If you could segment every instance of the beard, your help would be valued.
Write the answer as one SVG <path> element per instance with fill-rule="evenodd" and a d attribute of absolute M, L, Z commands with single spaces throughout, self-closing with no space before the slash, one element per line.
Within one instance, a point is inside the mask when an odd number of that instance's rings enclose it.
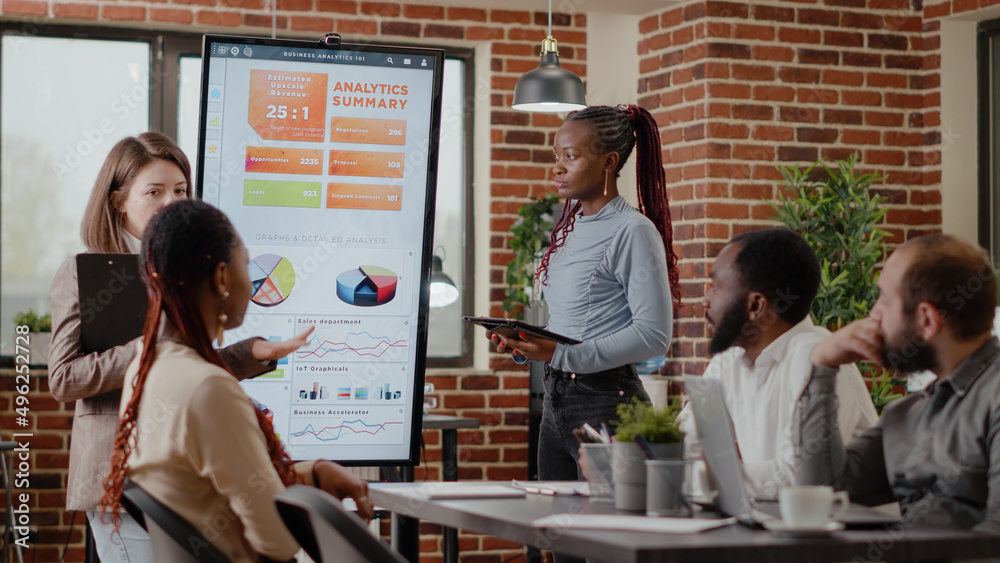
<path fill-rule="evenodd" d="M 725 351 L 734 345 L 744 333 L 745 329 L 748 325 L 749 321 L 748 314 L 746 308 L 734 304 L 724 313 L 717 324 L 710 316 L 709 319 L 714 324 L 713 335 L 708 346 L 708 352 L 713 355 Z"/>
<path fill-rule="evenodd" d="M 907 330 L 894 339 L 890 339 L 887 334 L 882 334 L 883 341 L 882 362 L 883 366 L 903 374 L 907 374 L 927 370 L 934 371 L 937 366 L 937 358 L 934 349 L 925 341 L 921 338 L 916 327 L 911 323 Z"/>

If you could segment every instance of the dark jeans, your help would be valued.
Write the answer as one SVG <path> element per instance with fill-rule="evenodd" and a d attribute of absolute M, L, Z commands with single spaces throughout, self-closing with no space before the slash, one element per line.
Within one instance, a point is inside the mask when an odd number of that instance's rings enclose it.
<path fill-rule="evenodd" d="M 571 431 L 587 422 L 599 431 L 602 423 L 607 423 L 613 433 L 612 421 L 617 421 L 616 405 L 628 402 L 634 397 L 648 404 L 650 400 L 639 379 L 634 365 L 630 364 L 601 372 L 587 374 L 566 372 L 552 368 L 547 363 L 545 367 L 543 410 L 537 455 L 539 480 L 581 480 L 577 463 L 579 442 Z M 554 554 L 555 563 L 572 563 L 585 561 L 569 556 Z M 529 548 L 528 563 L 538 560 L 538 552 Z"/>
<path fill-rule="evenodd" d="M 538 471 L 540 480 L 580 480 L 577 463 L 579 442 L 571 431 L 587 423 L 599 430 L 602 423 L 608 423 L 609 429 L 613 429 L 611 422 L 617 420 L 616 407 L 620 404 L 628 402 L 634 397 L 646 403 L 651 402 L 637 376 L 635 366 L 630 364 L 613 369 L 590 374 L 564 372 L 545 365 L 543 410 L 538 447 Z"/>

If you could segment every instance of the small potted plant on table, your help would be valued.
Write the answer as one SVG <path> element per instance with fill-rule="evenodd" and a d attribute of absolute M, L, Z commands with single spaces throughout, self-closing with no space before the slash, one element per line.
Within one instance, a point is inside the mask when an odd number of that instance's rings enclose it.
<path fill-rule="evenodd" d="M 646 507 L 646 456 L 636 443 L 636 436 L 641 435 L 649 444 L 660 459 L 683 459 L 683 434 L 677 422 L 680 406 L 676 401 L 668 402 L 666 408 L 659 410 L 650 405 L 634 399 L 630 402 L 619 405 L 617 411 L 619 418 L 612 448 L 612 468 L 616 509 L 631 511 L 644 511 Z"/>

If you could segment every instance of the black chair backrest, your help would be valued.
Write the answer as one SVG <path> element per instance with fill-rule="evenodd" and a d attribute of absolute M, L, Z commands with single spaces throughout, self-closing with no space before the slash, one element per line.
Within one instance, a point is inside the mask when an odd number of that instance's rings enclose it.
<path fill-rule="evenodd" d="M 146 528 L 150 535 L 156 562 L 181 563 L 230 563 L 229 559 L 188 522 L 154 498 L 147 492 L 134 483 L 126 482 L 122 496 L 122 503 L 126 511 L 135 519 Z"/>
<path fill-rule="evenodd" d="M 316 563 L 406 563 L 405 559 L 378 538 L 372 535 L 363 521 L 356 515 L 345 510 L 338 499 L 318 488 L 302 485 L 293 485 L 275 497 L 277 508 L 286 526 L 302 547 Z"/>

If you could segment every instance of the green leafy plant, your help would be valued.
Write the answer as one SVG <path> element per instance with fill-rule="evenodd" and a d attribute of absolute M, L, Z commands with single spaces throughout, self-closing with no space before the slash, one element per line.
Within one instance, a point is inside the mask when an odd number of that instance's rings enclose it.
<path fill-rule="evenodd" d="M 891 402 L 904 396 L 904 393 L 895 393 L 894 389 L 904 384 L 904 380 L 895 373 L 891 372 L 884 372 L 880 375 L 872 375 L 871 380 L 871 388 L 870 392 L 874 406 L 877 412 L 881 414 L 885 406 Z"/>
<path fill-rule="evenodd" d="M 866 317 L 878 296 L 876 284 L 879 273 L 877 267 L 884 257 L 884 240 L 888 233 L 877 227 L 887 210 L 880 206 L 882 198 L 869 192 L 870 185 L 885 180 L 879 172 L 860 174 L 855 170 L 857 159 L 856 153 L 846 160 L 836 161 L 832 168 L 820 161 L 803 170 L 792 167 L 777 167 L 785 179 L 785 193 L 779 193 L 778 203 L 770 203 L 778 219 L 784 226 L 801 234 L 815 251 L 821 266 L 821 284 L 811 311 L 815 324 L 834 330 L 855 320 Z M 825 174 L 816 170 L 820 165 Z"/>
<path fill-rule="evenodd" d="M 38 333 L 51 332 L 51 315 L 48 313 L 40 317 L 32 308 L 26 311 L 16 313 L 13 319 L 15 326 L 25 325 L 29 327 L 30 332 Z"/>
<path fill-rule="evenodd" d="M 880 272 L 877 267 L 885 257 L 884 241 L 888 233 L 878 227 L 887 210 L 880 206 L 884 199 L 870 192 L 870 186 L 885 179 L 879 172 L 859 173 L 856 169 L 857 153 L 845 160 L 835 161 L 831 167 L 820 161 L 804 169 L 779 166 L 778 169 L 784 178 L 784 189 L 776 202 L 770 202 L 778 220 L 786 227 L 799 233 L 815 251 L 821 266 L 821 283 L 811 311 L 814 323 L 834 331 L 849 323 L 867 316 L 878 297 L 877 281 Z M 871 396 L 878 412 L 889 402 L 903 396 L 892 391 L 903 381 L 893 373 L 877 376 L 873 365 L 861 363 L 859 368 L 872 378 Z"/>
<path fill-rule="evenodd" d="M 681 409 L 678 401 L 670 401 L 664 410 L 658 410 L 651 405 L 633 398 L 630 402 L 619 404 L 616 411 L 619 418 L 616 428 L 616 437 L 619 442 L 634 442 L 637 435 L 642 435 L 649 443 L 677 443 L 682 441 L 683 435 L 676 420 Z"/>
<path fill-rule="evenodd" d="M 559 195 L 553 192 L 539 198 L 531 198 L 530 202 L 522 206 L 518 212 L 519 218 L 509 230 L 513 235 L 508 245 L 514 252 L 514 258 L 507 265 L 505 298 L 502 304 L 503 310 L 518 319 L 523 319 L 524 308 L 531 304 L 532 297 L 528 291 L 533 285 L 536 258 L 548 241 L 553 224 L 550 220 L 554 206 L 559 202 Z"/>

